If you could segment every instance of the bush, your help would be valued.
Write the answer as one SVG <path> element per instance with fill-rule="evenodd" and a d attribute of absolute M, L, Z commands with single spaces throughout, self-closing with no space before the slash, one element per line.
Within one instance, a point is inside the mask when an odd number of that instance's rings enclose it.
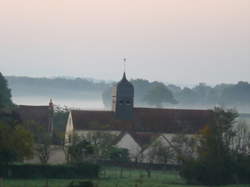
<path fill-rule="evenodd" d="M 238 128 L 233 128 L 235 124 L 235 120 L 237 116 L 235 112 L 230 110 L 226 111 L 218 108 L 219 109 L 215 109 L 213 123 L 210 124 L 201 129 L 199 133 L 195 138 L 196 142 L 197 156 L 191 158 L 183 156 L 181 168 L 180 173 L 181 176 L 186 179 L 188 183 L 196 183 L 208 185 L 220 185 L 245 183 L 246 184 L 250 182 L 250 158 L 249 154 L 250 146 L 250 135 L 247 130 L 245 126 L 238 126 Z"/>
<path fill-rule="evenodd" d="M 94 187 L 94 183 L 91 181 L 81 181 L 75 182 L 77 181 L 72 181 L 69 185 L 68 187 Z"/>
<path fill-rule="evenodd" d="M 86 178 L 94 178 L 98 177 L 100 169 L 100 168 L 97 164 L 83 163 L 85 164 L 75 165 L 32 165 L 28 164 L 20 165 L 12 165 L 8 166 L 8 168 L 4 167 L 0 167 L 0 176 L 7 178 L 21 179 L 40 178 L 48 178 L 65 179 Z"/>
<path fill-rule="evenodd" d="M 235 171 L 234 164 L 229 161 L 213 161 L 209 163 L 196 160 L 191 160 L 193 161 L 185 161 L 182 166 L 180 171 L 180 175 L 184 178 L 186 179 L 189 184 L 197 184 L 212 185 L 231 184 L 235 183 Z"/>

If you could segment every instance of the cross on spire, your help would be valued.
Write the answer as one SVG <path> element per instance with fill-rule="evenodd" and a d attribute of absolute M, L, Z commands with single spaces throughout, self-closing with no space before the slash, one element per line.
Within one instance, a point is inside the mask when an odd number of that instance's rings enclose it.
<path fill-rule="evenodd" d="M 124 73 L 126 73 L 126 60 L 128 59 L 124 58 L 123 60 L 124 64 Z"/>

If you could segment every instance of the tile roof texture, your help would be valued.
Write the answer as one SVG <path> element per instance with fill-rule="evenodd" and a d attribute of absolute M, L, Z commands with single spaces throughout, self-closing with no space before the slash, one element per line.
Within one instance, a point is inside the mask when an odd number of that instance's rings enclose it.
<path fill-rule="evenodd" d="M 136 132 L 141 132 L 164 133 L 172 133 L 183 132 L 193 134 L 206 125 L 210 123 L 213 118 L 213 112 L 210 110 L 194 110 L 172 109 L 164 109 L 142 108 L 134 108 L 134 120 L 118 120 L 113 117 L 114 113 L 111 111 L 98 111 L 76 110 L 71 111 L 73 121 L 74 129 L 77 130 L 100 130 L 107 131 L 114 130 Z"/>
<path fill-rule="evenodd" d="M 48 129 L 49 125 L 49 106 L 33 106 L 23 105 L 19 105 L 16 109 L 16 113 L 18 114 L 21 121 L 24 122 L 31 121 L 37 123 L 37 124 L 45 126 L 46 129 Z"/>

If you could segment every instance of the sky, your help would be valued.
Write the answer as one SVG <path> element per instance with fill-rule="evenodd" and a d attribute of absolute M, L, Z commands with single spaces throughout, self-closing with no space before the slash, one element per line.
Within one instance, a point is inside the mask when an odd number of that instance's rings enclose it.
<path fill-rule="evenodd" d="M 235 83 L 239 81 L 250 81 L 250 0 L 0 0 L 0 71 L 5 75 L 15 75 L 41 77 L 69 76 L 74 77 L 89 77 L 104 80 L 119 80 L 123 71 L 123 58 L 127 58 L 126 71 L 129 79 L 141 78 L 153 81 L 161 81 L 180 84 L 193 84 L 204 82 L 209 84 L 228 83 Z"/>

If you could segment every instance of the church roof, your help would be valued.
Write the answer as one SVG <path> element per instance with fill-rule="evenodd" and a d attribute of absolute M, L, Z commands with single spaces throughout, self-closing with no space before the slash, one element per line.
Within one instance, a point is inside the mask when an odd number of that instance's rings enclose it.
<path fill-rule="evenodd" d="M 209 124 L 212 119 L 213 112 L 209 110 L 194 110 L 172 109 L 164 109 L 142 108 L 134 108 L 134 116 L 133 120 L 118 120 L 113 117 L 114 113 L 111 111 L 98 111 L 76 110 L 71 111 L 74 128 L 76 130 L 105 130 L 109 131 L 113 130 L 122 131 L 142 132 L 163 133 L 172 133 L 183 132 L 192 134 L 196 132 L 200 129 L 205 125 Z"/>
<path fill-rule="evenodd" d="M 22 122 L 28 121 L 32 121 L 38 124 L 43 125 L 44 125 L 47 130 L 49 126 L 49 106 L 36 106 L 22 105 L 18 105 L 16 109 L 16 113 L 17 113 L 19 117 Z"/>
<path fill-rule="evenodd" d="M 126 77 L 126 73 L 124 72 L 122 80 L 119 82 L 118 81 L 117 88 L 124 87 L 130 88 L 133 89 L 133 85 L 128 81 Z"/>
<path fill-rule="evenodd" d="M 131 136 L 140 147 L 145 149 L 146 148 L 160 136 L 160 134 L 152 133 L 136 132 L 131 132 L 129 133 Z"/>

